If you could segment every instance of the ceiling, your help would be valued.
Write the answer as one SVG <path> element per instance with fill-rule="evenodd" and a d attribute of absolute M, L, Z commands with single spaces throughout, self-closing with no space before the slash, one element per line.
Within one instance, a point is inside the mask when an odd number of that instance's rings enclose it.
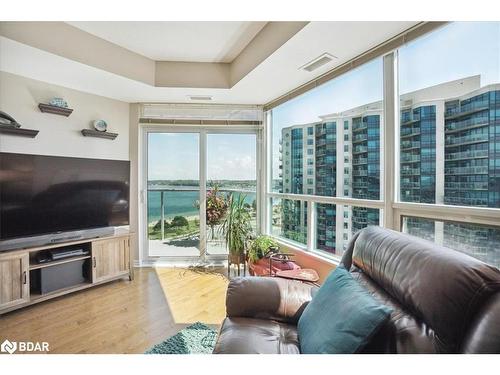
<path fill-rule="evenodd" d="M 219 62 L 230 63 L 242 51 L 261 29 L 265 26 L 266 22 L 66 22 L 69 24 L 98 37 L 154 60 L 159 61 Z"/>
<path fill-rule="evenodd" d="M 229 88 L 208 88 L 156 87 L 41 50 L 0 36 L 0 70 L 67 87 L 129 102 L 157 102 L 190 103 L 189 95 L 209 95 L 213 97 L 211 103 L 264 104 L 309 81 L 356 56 L 417 24 L 417 22 L 310 22 L 267 57 L 233 86 Z M 240 48 L 243 33 L 248 37 L 251 33 L 248 28 L 258 28 L 256 24 L 241 22 L 231 26 L 233 31 L 232 38 L 239 34 L 240 41 L 231 47 L 225 46 L 211 52 L 204 48 L 205 38 L 186 42 L 186 35 L 169 36 L 168 40 L 176 44 L 164 49 L 155 46 L 149 51 L 144 50 L 136 53 L 164 53 L 161 57 L 170 59 L 177 58 L 184 59 L 187 54 L 195 54 L 197 47 L 201 51 L 191 58 L 205 59 L 222 58 L 225 52 L 227 58 Z M 327 52 L 337 58 L 311 73 L 298 68 Z M 125 48 L 139 48 L 141 43 L 148 44 L 148 39 L 153 38 L 157 43 L 162 39 L 160 35 L 143 33 Z M 101 26 L 94 26 L 94 33 L 109 31 L 108 38 L 117 37 L 118 31 L 109 32 L 115 22 L 100 22 Z M 197 23 L 183 23 L 183 25 L 171 26 L 166 27 L 188 27 Z M 208 28 L 219 29 L 218 22 Z M 243 23 L 248 30 L 242 33 Z M 133 47 L 133 43 L 138 43 L 139 47 Z M 101 32 L 96 30 L 102 26 Z"/>

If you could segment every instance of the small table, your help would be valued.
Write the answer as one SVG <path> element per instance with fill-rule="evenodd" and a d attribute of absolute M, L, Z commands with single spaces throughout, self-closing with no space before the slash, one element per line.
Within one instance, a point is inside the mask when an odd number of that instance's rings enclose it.
<path fill-rule="evenodd" d="M 276 272 L 275 276 L 283 278 L 290 279 L 316 284 L 319 279 L 319 275 L 317 273 L 314 269 L 299 269 L 295 270 L 288 270 L 280 271 Z"/>

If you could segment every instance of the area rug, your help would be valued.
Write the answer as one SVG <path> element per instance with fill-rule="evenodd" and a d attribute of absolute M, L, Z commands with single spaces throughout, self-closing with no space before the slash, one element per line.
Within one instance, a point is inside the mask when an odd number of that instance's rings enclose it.
<path fill-rule="evenodd" d="M 217 332 L 201 322 L 197 322 L 182 330 L 173 336 L 147 350 L 144 354 L 212 354 L 217 338 Z"/>

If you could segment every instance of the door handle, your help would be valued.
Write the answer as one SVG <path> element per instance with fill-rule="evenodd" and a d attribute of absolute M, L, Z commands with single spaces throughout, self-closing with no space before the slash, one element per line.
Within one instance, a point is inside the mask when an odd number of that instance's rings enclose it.
<path fill-rule="evenodd" d="M 96 259 L 97 258 L 93 257 L 93 267 L 96 268 Z"/>
<path fill-rule="evenodd" d="M 23 274 L 23 284 L 26 284 L 27 282 L 27 271 L 24 271 Z"/>

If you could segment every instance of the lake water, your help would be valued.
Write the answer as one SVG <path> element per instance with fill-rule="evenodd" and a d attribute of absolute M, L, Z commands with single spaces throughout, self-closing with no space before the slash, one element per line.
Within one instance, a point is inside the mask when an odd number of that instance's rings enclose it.
<path fill-rule="evenodd" d="M 164 196 L 165 218 L 170 219 L 177 215 L 184 216 L 192 216 L 199 215 L 199 211 L 196 207 L 196 203 L 199 199 L 199 192 L 195 191 L 165 191 Z M 158 191 L 148 191 L 148 223 L 157 222 L 161 217 L 161 193 Z M 246 196 L 245 202 L 251 205 L 256 198 L 256 193 L 244 193 Z"/>

